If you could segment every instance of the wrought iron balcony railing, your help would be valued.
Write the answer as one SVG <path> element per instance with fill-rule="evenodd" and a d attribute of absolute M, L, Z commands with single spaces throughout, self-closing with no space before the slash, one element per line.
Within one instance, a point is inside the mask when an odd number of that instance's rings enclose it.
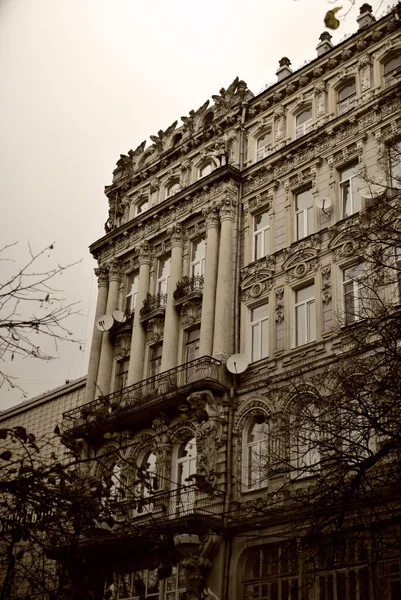
<path fill-rule="evenodd" d="M 203 275 L 198 275 L 190 278 L 186 276 L 181 281 L 177 283 L 176 289 L 173 294 L 174 299 L 178 302 L 184 301 L 186 299 L 190 297 L 202 295 L 203 291 L 204 281 Z"/>
<path fill-rule="evenodd" d="M 152 314 L 160 310 L 164 312 L 165 307 L 167 303 L 167 293 L 160 293 L 153 295 L 148 293 L 143 303 L 143 307 L 140 310 L 140 315 L 142 319 L 147 318 Z"/>
<path fill-rule="evenodd" d="M 221 362 L 209 356 L 204 356 L 154 376 L 81 406 L 64 413 L 63 417 L 65 429 L 78 426 L 94 424 L 100 419 L 110 417 L 118 411 L 125 409 L 138 410 L 158 402 L 166 396 L 174 395 L 187 385 L 205 381 L 214 382 L 220 385 L 220 370 Z"/>
<path fill-rule="evenodd" d="M 118 503 L 115 510 L 116 526 L 120 523 L 126 528 L 130 526 L 135 527 L 143 527 L 149 525 L 170 522 L 181 517 L 196 516 L 202 515 L 206 517 L 221 518 L 224 510 L 224 492 L 212 488 L 205 490 L 194 485 L 182 486 L 174 490 L 156 492 L 148 497 L 133 501 L 127 501 Z"/>

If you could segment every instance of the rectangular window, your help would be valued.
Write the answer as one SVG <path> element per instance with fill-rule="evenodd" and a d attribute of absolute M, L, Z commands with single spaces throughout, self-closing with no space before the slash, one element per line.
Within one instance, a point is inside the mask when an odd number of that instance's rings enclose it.
<path fill-rule="evenodd" d="M 401 140 L 392 145 L 389 149 L 389 157 L 390 175 L 391 187 L 395 189 L 401 189 Z"/>
<path fill-rule="evenodd" d="M 187 334 L 187 340 L 185 352 L 185 362 L 189 362 L 198 358 L 199 358 L 200 336 L 200 327 L 190 330 Z"/>
<path fill-rule="evenodd" d="M 132 273 L 127 276 L 126 284 L 126 288 L 125 309 L 126 313 L 131 313 L 135 308 L 138 289 L 139 283 L 139 278 L 138 273 Z"/>
<path fill-rule="evenodd" d="M 344 321 L 346 325 L 350 324 L 360 319 L 362 315 L 362 284 L 361 279 L 363 275 L 362 265 L 355 265 L 342 270 L 343 279 L 343 311 Z"/>
<path fill-rule="evenodd" d="M 253 260 L 257 260 L 267 255 L 269 250 L 269 218 L 267 212 L 263 212 L 258 214 L 253 217 L 253 223 L 254 227 L 253 236 L 254 249 L 253 254 Z"/>
<path fill-rule="evenodd" d="M 314 232 L 313 219 L 313 197 L 311 188 L 309 188 L 295 195 L 295 208 L 296 230 L 296 240 L 299 240 L 313 233 Z"/>
<path fill-rule="evenodd" d="M 159 259 L 158 264 L 157 292 L 159 294 L 167 294 L 169 276 L 170 274 L 171 256 L 166 256 Z"/>
<path fill-rule="evenodd" d="M 295 345 L 299 346 L 315 340 L 316 338 L 316 313 L 315 290 L 314 284 L 295 291 Z"/>
<path fill-rule="evenodd" d="M 268 356 L 268 304 L 264 304 L 262 305 L 250 310 L 250 341 L 251 347 L 250 351 L 251 359 L 251 363 L 262 359 Z"/>
<path fill-rule="evenodd" d="M 162 352 L 163 348 L 163 344 L 158 344 L 152 348 L 151 352 L 150 367 L 150 376 L 153 377 L 159 374 L 161 370 Z"/>
<path fill-rule="evenodd" d="M 340 176 L 340 192 L 341 218 L 345 218 L 360 211 L 362 207 L 361 200 L 358 189 L 360 185 L 359 177 L 357 171 L 357 163 L 349 166 L 339 172 Z"/>
<path fill-rule="evenodd" d="M 119 391 L 126 387 L 127 383 L 129 364 L 130 360 L 129 357 L 117 363 L 116 383 L 115 386 L 115 391 Z"/>
<path fill-rule="evenodd" d="M 205 259 L 206 245 L 205 238 L 200 238 L 192 243 L 191 254 L 191 276 L 203 276 L 205 269 Z"/>

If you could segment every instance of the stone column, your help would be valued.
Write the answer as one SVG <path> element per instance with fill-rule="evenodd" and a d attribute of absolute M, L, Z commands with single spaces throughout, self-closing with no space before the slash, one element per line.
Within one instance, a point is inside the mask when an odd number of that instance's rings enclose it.
<path fill-rule="evenodd" d="M 217 286 L 216 292 L 214 336 L 213 345 L 213 356 L 221 360 L 223 360 L 233 353 L 233 295 L 234 291 L 233 286 L 233 239 L 234 217 L 234 204 L 230 193 L 227 192 L 226 197 L 220 207 L 220 216 L 221 224 L 218 267 Z"/>
<path fill-rule="evenodd" d="M 131 343 L 130 360 L 127 381 L 128 386 L 143 380 L 144 366 L 144 361 L 146 345 L 146 332 L 141 322 L 140 312 L 149 290 L 149 283 L 151 260 L 151 254 L 149 245 L 146 242 L 138 248 L 139 262 L 140 267 L 139 272 L 139 282 L 134 315 Z"/>
<path fill-rule="evenodd" d="M 98 279 L 98 295 L 95 316 L 89 361 L 87 379 L 85 391 L 85 403 L 93 401 L 95 397 L 96 383 L 98 372 L 103 333 L 96 326 L 98 319 L 106 313 L 108 290 L 108 269 L 106 266 L 102 266 L 95 270 L 95 273 Z"/>
<path fill-rule="evenodd" d="M 110 337 L 110 332 L 107 331 L 102 334 L 102 342 L 97 381 L 96 388 L 96 397 L 107 396 L 110 392 L 112 371 L 115 347 Z M 109 288 L 107 300 L 107 304 L 105 314 L 110 315 L 118 308 L 120 273 L 119 264 L 116 261 L 110 264 L 109 273 Z"/>
<path fill-rule="evenodd" d="M 219 249 L 219 220 L 217 208 L 208 208 L 204 213 L 206 218 L 207 234 L 207 240 L 204 283 L 202 307 L 200 343 L 200 356 L 211 356 L 213 351 L 213 338 L 215 314 L 216 286 L 217 280 Z"/>
<path fill-rule="evenodd" d="M 176 288 L 176 284 L 181 280 L 182 276 L 183 248 L 183 237 L 181 228 L 178 224 L 168 231 L 171 237 L 171 264 L 169 281 L 168 285 L 167 302 L 165 314 L 165 321 L 163 343 L 163 350 L 161 367 L 161 371 L 165 371 L 172 368 L 176 367 L 178 363 L 178 354 L 180 319 L 175 304 L 173 294 Z"/>

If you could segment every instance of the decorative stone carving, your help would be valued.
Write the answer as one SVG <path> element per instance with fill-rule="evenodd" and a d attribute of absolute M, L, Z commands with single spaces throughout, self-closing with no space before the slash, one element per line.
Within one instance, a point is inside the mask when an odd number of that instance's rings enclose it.
<path fill-rule="evenodd" d="M 320 117 L 325 114 L 326 97 L 325 86 L 321 83 L 317 85 L 316 85 L 314 89 L 315 101 L 316 111 L 317 117 Z"/>
<path fill-rule="evenodd" d="M 278 107 L 274 113 L 273 118 L 274 118 L 275 130 L 275 142 L 279 141 L 283 138 L 284 134 L 284 111 L 283 107 Z"/>
<path fill-rule="evenodd" d="M 139 163 L 141 155 L 143 155 L 145 148 L 146 144 L 146 140 L 145 139 L 134 151 L 130 150 L 128 153 L 131 159 L 132 170 L 134 171 L 137 170 L 137 166 L 139 166 Z"/>
<path fill-rule="evenodd" d="M 98 279 L 98 285 L 99 287 L 105 285 L 107 285 L 108 281 L 108 279 L 109 265 L 105 264 L 107 265 L 101 265 L 97 268 L 94 269 L 95 274 Z"/>
<path fill-rule="evenodd" d="M 169 474 L 171 467 L 171 452 L 172 448 L 171 433 L 168 417 L 162 412 L 159 412 L 152 422 L 152 428 L 156 435 L 153 438 L 152 450 L 157 456 L 156 466 L 157 472 L 161 477 L 161 481 L 162 487 L 168 487 Z"/>
<path fill-rule="evenodd" d="M 358 61 L 358 63 L 360 82 L 361 91 L 363 92 L 371 87 L 371 67 L 370 58 L 367 54 Z"/>
<path fill-rule="evenodd" d="M 202 596 L 202 590 L 204 587 L 207 571 L 212 567 L 213 563 L 212 561 L 217 552 L 221 540 L 220 536 L 214 535 L 201 536 L 201 547 L 194 553 L 186 556 L 181 560 L 180 564 L 184 567 L 186 576 L 186 585 L 185 600 L 199 600 Z"/>
<path fill-rule="evenodd" d="M 335 230 L 331 233 L 334 234 L 329 246 L 332 252 L 334 261 L 340 260 L 344 258 L 350 258 L 355 256 L 358 252 L 358 246 L 356 242 L 352 238 L 352 229 L 340 230 L 338 233 L 338 228 L 333 229 Z"/>
<path fill-rule="evenodd" d="M 284 288 L 279 288 L 275 290 L 276 306 L 276 314 L 275 319 L 278 324 L 281 324 L 284 320 Z"/>
<path fill-rule="evenodd" d="M 119 262 L 117 259 L 113 259 L 109 264 L 109 281 L 114 280 L 119 280 L 121 276 L 121 267 Z"/>
<path fill-rule="evenodd" d="M 332 297 L 331 286 L 331 267 L 329 266 L 322 269 L 322 299 L 323 303 L 327 304 L 331 301 Z"/>
<path fill-rule="evenodd" d="M 212 227 L 218 227 L 219 225 L 219 216 L 217 207 L 214 205 L 206 207 L 202 211 L 202 213 L 205 218 L 207 228 Z"/>
<path fill-rule="evenodd" d="M 164 319 L 160 317 L 156 317 L 151 319 L 147 322 L 148 340 L 148 344 L 154 344 L 158 343 L 163 336 L 164 328 Z"/>
<path fill-rule="evenodd" d="M 250 299 L 259 297 L 263 294 L 269 291 L 272 287 L 275 270 L 275 259 L 273 256 L 269 256 L 255 262 L 241 270 L 241 280 L 240 284 L 241 290 L 241 297 L 242 301 L 246 301 Z"/>
<path fill-rule="evenodd" d="M 167 229 L 167 232 L 169 236 L 171 242 L 171 246 L 173 247 L 177 245 L 178 245 L 182 246 L 184 241 L 183 229 L 182 228 L 181 224 L 178 223 Z"/>
<path fill-rule="evenodd" d="M 319 266 L 319 262 L 317 256 L 317 250 L 313 248 L 306 249 L 300 249 L 294 254 L 285 260 L 282 267 L 285 272 L 286 270 L 286 279 L 287 283 L 295 279 L 301 279 L 311 273 L 316 271 Z"/>
<path fill-rule="evenodd" d="M 198 111 L 190 110 L 188 117 L 181 117 L 182 122 L 184 123 L 183 130 L 188 131 L 192 134 L 196 128 L 199 124 L 207 109 L 209 105 L 210 100 L 207 100 L 201 107 L 196 110 Z"/>
<path fill-rule="evenodd" d="M 247 90 L 247 84 L 243 81 L 236 77 L 229 87 L 227 89 L 223 88 L 220 89 L 219 95 L 212 95 L 212 98 L 215 104 L 218 113 L 225 113 L 230 111 L 234 107 L 243 101 L 245 97 Z"/>
<path fill-rule="evenodd" d="M 190 300 L 182 304 L 181 313 L 181 327 L 186 328 L 190 327 L 196 323 L 200 321 L 201 317 L 202 308 L 202 304 L 200 300 Z"/>
<path fill-rule="evenodd" d="M 157 152 L 160 153 L 164 150 L 165 143 L 167 139 L 168 139 L 175 129 L 177 125 L 178 121 L 176 121 L 163 132 L 162 129 L 158 131 L 157 135 L 150 135 L 150 138 L 154 144 Z"/>

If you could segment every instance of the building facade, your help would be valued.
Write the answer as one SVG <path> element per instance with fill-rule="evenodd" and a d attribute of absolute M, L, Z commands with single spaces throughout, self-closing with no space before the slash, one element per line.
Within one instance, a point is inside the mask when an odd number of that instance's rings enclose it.
<path fill-rule="evenodd" d="M 362 543 L 354 544 L 346 563 L 327 558 L 308 563 L 299 516 L 284 508 L 281 471 L 269 472 L 265 457 L 283 454 L 284 440 L 270 438 L 277 418 L 297 404 L 296 394 L 276 392 L 339 353 L 338 320 L 350 326 L 357 320 L 359 262 L 349 223 L 370 204 L 365 182 L 382 182 L 387 176 L 387 145 L 396 141 L 401 120 L 400 78 L 401 56 L 400 18 L 397 7 L 377 22 L 368 4 L 361 6 L 357 32 L 334 48 L 326 31 L 321 35 L 315 59 L 294 73 L 287 57 L 280 60 L 276 83 L 255 97 L 239 78 L 200 107 L 151 138 L 149 149 L 144 143 L 120 158 L 106 193 L 110 206 L 105 235 L 90 247 L 96 260 L 99 289 L 84 404 L 64 413 L 63 430 L 85 440 L 98 460 L 95 471 L 99 477 L 103 468 L 110 476 L 110 493 L 116 501 L 115 527 L 98 535 L 88 550 L 88 565 L 104 581 L 104 598 L 177 600 L 182 597 L 233 600 L 395 600 L 401 597 L 400 553 L 393 551 L 372 567 Z M 293 482 L 293 489 L 311 485 L 306 475 Z M 313 450 L 303 460 L 313 464 Z M 392 172 L 400 168 L 393 160 Z"/>

